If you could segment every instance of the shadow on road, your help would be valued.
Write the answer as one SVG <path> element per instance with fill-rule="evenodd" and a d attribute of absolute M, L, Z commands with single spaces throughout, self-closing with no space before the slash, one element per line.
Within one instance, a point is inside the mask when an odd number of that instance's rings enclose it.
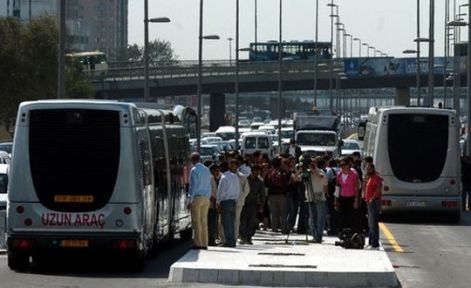
<path fill-rule="evenodd" d="M 106 257 L 95 255 L 80 256 L 80 255 L 52 257 L 39 263 L 33 261 L 29 273 L 37 274 L 81 277 L 94 278 L 167 278 L 170 270 L 170 266 L 187 253 L 191 245 L 191 241 L 181 241 L 177 239 L 172 241 L 172 243 L 159 247 L 159 251 L 154 259 L 150 259 L 146 261 L 146 266 L 143 272 L 139 272 L 133 273 L 125 259 L 120 259 L 116 257 Z"/>
<path fill-rule="evenodd" d="M 408 224 L 432 225 L 447 226 L 471 226 L 471 212 L 461 212 L 461 220 L 458 222 L 453 222 L 449 216 L 445 214 L 441 213 L 423 212 L 402 212 L 383 214 L 381 216 L 381 222 L 387 223 Z"/>

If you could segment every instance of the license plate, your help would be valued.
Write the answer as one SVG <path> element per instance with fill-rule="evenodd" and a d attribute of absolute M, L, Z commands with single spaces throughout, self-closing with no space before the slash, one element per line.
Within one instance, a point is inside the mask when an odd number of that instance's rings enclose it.
<path fill-rule="evenodd" d="M 62 240 L 61 243 L 61 247 L 70 248 L 86 248 L 90 245 L 89 244 L 88 240 Z"/>
<path fill-rule="evenodd" d="M 91 195 L 55 195 L 54 198 L 54 202 L 59 203 L 93 203 L 94 199 L 95 198 Z"/>
<path fill-rule="evenodd" d="M 426 207 L 427 205 L 428 204 L 424 201 L 408 201 L 407 204 L 408 207 Z"/>

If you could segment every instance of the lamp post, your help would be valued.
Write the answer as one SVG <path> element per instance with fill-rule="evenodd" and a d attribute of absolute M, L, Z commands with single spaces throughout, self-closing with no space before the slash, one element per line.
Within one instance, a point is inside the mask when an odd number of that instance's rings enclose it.
<path fill-rule="evenodd" d="M 353 37 L 352 35 L 347 33 L 345 36 L 350 37 L 350 58 L 353 58 Z"/>
<path fill-rule="evenodd" d="M 340 43 L 341 41 L 340 32 L 344 30 L 343 27 L 344 24 L 340 22 L 336 22 L 335 25 L 337 26 L 336 31 L 336 46 L 337 50 L 336 52 L 337 58 L 341 58 L 342 54 L 341 43 Z M 340 17 L 336 17 L 338 18 L 339 21 L 340 19 Z M 339 27 L 342 26 L 342 28 Z"/>
<path fill-rule="evenodd" d="M 319 9 L 318 0 L 316 0 L 316 4 L 315 27 L 315 58 L 314 56 L 315 66 L 314 85 L 313 84 L 314 95 L 313 108 L 318 106 L 317 105 L 317 92 L 318 72 L 318 57 L 319 53 L 318 48 L 318 33 L 319 15 L 318 11 Z"/>
<path fill-rule="evenodd" d="M 467 155 L 471 155 L 471 140 L 469 135 L 471 127 L 471 42 L 471 6 L 468 1 L 468 29 L 467 62 L 467 120 L 466 127 L 468 135 L 468 140 L 466 141 Z"/>
<path fill-rule="evenodd" d="M 65 96 L 65 53 L 66 31 L 66 1 L 64 0 L 59 1 L 60 8 L 59 6 L 60 11 L 59 22 L 60 27 L 59 28 L 58 63 L 58 85 L 57 98 L 62 100 Z"/>
<path fill-rule="evenodd" d="M 236 33 L 235 44 L 236 48 L 235 57 L 235 69 L 236 67 L 235 80 L 235 106 L 236 113 L 235 122 L 235 149 L 237 150 L 239 149 L 239 145 L 238 141 L 239 137 L 239 112 L 240 114 L 239 107 L 239 0 L 236 0 Z"/>
<path fill-rule="evenodd" d="M 233 38 L 230 37 L 226 39 L 229 41 L 229 66 L 232 66 L 232 42 Z"/>
<path fill-rule="evenodd" d="M 202 99 L 202 68 L 203 62 L 202 64 L 203 46 L 203 40 L 217 40 L 221 38 L 217 35 L 209 35 L 203 36 L 203 0 L 200 0 L 199 23 L 198 49 L 198 70 L 197 93 L 197 112 L 198 122 L 196 134 L 197 138 L 197 152 L 200 152 L 201 144 L 201 129 Z"/>
<path fill-rule="evenodd" d="M 148 17 L 148 0 L 144 0 L 144 34 L 145 32 L 144 39 L 144 95 L 144 102 L 148 102 L 150 97 L 149 74 L 149 37 L 149 30 L 148 26 L 149 22 L 154 23 L 166 23 L 170 22 L 170 19 L 166 17 L 151 18 L 150 20 Z"/>
<path fill-rule="evenodd" d="M 375 47 L 371 46 L 369 46 L 368 48 L 368 52 L 369 54 L 369 49 L 372 49 L 373 51 L 373 57 L 375 57 L 376 56 L 374 52 L 375 51 Z"/>
<path fill-rule="evenodd" d="M 460 95 L 459 90 L 461 83 L 461 75 L 459 57 L 456 52 L 458 52 L 456 45 L 457 44 L 459 40 L 456 39 L 457 36 L 460 30 L 459 28 L 467 25 L 467 23 L 466 22 L 454 20 L 455 21 L 451 21 L 446 24 L 450 27 L 454 27 L 455 28 L 454 47 L 454 66 L 453 89 L 453 107 L 457 112 L 458 115 L 460 115 Z"/>
<path fill-rule="evenodd" d="M 333 43 L 334 23 L 334 16 L 338 17 L 338 6 L 332 2 L 334 1 L 332 0 L 331 1 L 331 3 L 327 4 L 331 9 L 331 14 L 329 15 L 331 20 L 331 28 L 330 26 L 331 31 L 330 35 L 331 51 L 330 55 L 331 55 L 330 64 L 330 68 L 329 87 L 329 103 L 330 111 L 333 112 L 333 80 L 334 76 L 333 67 L 334 63 L 333 54 Z M 337 7 L 337 15 L 333 14 L 334 7 Z"/>
<path fill-rule="evenodd" d="M 360 38 L 354 37 L 356 38 L 353 38 L 354 41 L 358 41 L 359 43 L 359 48 L 358 46 L 359 50 L 358 50 L 359 52 L 358 57 L 361 58 L 361 50 L 362 42 Z"/>
<path fill-rule="evenodd" d="M 367 58 L 369 58 L 369 47 L 370 47 L 368 43 L 362 43 L 363 46 L 366 46 L 367 50 Z"/>
<path fill-rule="evenodd" d="M 283 50 L 282 41 L 282 4 L 282 0 L 279 0 L 279 33 L 278 54 L 279 52 L 278 59 L 279 72 L 278 75 L 278 143 L 279 153 L 283 152 L 282 151 L 282 144 L 281 125 L 281 121 L 282 103 L 281 105 L 282 99 L 282 48 Z"/>

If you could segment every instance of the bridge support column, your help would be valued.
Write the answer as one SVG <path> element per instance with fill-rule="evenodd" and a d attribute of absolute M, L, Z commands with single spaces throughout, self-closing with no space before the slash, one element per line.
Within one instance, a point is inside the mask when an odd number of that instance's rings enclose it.
<path fill-rule="evenodd" d="M 217 93 L 213 94 L 210 94 L 210 110 L 209 114 L 210 127 L 210 131 L 215 131 L 220 126 L 224 126 L 225 124 L 225 94 L 221 93 Z"/>
<path fill-rule="evenodd" d="M 399 105 L 404 106 L 410 105 L 410 89 L 407 87 L 396 87 L 395 104 L 395 105 Z"/>

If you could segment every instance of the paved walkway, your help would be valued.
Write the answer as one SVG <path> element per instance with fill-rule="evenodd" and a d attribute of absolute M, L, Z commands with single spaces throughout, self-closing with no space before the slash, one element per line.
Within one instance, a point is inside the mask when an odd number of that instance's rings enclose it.
<path fill-rule="evenodd" d="M 286 235 L 261 231 L 253 239 L 254 245 L 239 245 L 235 248 L 211 247 L 207 250 L 191 250 L 178 261 L 172 265 L 169 276 L 169 281 L 179 283 L 195 282 L 204 283 L 215 283 L 231 285 L 282 286 L 300 287 L 305 286 L 334 286 L 351 287 L 355 286 L 384 287 L 396 287 L 398 284 L 394 269 L 384 249 L 376 250 L 349 250 L 333 245 L 339 238 L 325 237 L 323 244 L 306 243 L 304 235 L 291 234 L 287 242 Z"/>

